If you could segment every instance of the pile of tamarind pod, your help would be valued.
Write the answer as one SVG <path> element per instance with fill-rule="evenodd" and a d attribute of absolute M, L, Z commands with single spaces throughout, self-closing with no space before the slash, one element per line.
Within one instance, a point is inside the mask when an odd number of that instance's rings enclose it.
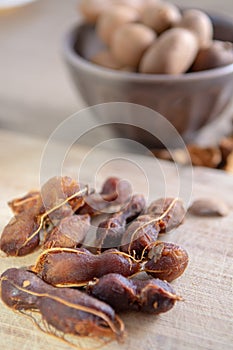
<path fill-rule="evenodd" d="M 145 197 L 140 194 L 131 194 L 131 186 L 127 182 L 115 177 L 107 178 L 99 194 L 87 186 L 82 186 L 73 179 L 66 177 L 54 177 L 44 184 L 40 191 L 32 191 L 23 197 L 12 200 L 9 205 L 15 215 L 5 227 L 0 238 L 0 248 L 6 255 L 19 256 L 29 254 L 40 247 L 41 251 L 35 263 L 26 268 L 6 270 L 1 277 L 1 298 L 6 305 L 13 309 L 39 313 L 45 323 L 66 334 L 99 338 L 121 340 L 124 333 L 124 323 L 115 312 L 134 310 L 154 314 L 162 313 L 171 309 L 177 301 L 181 300 L 169 283 L 183 274 L 188 264 L 188 253 L 181 247 L 173 243 L 159 241 L 160 236 L 179 226 L 183 221 L 185 210 L 181 200 L 177 198 L 162 198 L 154 201 L 147 207 Z M 100 217 L 92 248 L 85 244 L 85 239 L 97 216 Z M 145 275 L 145 280 L 137 279 L 140 273 Z"/>
<path fill-rule="evenodd" d="M 9 205 L 15 215 L 4 229 L 1 236 L 0 243 L 0 249 L 10 256 L 22 256 L 33 252 L 40 244 L 47 248 L 52 246 L 67 247 L 76 247 L 81 245 L 84 240 L 89 228 L 91 217 L 98 215 L 111 206 L 122 206 L 129 198 L 131 191 L 129 184 L 117 178 L 109 178 L 104 184 L 100 194 L 94 193 L 90 194 L 89 186 L 81 186 L 76 180 L 66 177 L 55 177 L 49 180 L 42 186 L 41 191 L 33 191 L 22 197 L 9 202 Z"/>

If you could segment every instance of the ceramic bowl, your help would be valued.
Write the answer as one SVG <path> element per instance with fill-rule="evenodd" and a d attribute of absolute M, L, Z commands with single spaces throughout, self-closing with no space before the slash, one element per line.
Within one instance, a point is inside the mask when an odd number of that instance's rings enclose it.
<path fill-rule="evenodd" d="M 231 101 L 233 94 L 233 64 L 219 68 L 198 72 L 194 72 L 175 76 L 174 75 L 143 74 L 121 71 L 116 71 L 99 66 L 90 62 L 90 58 L 102 48 L 102 44 L 96 35 L 93 26 L 86 24 L 80 24 L 74 26 L 65 37 L 63 49 L 66 62 L 77 91 L 81 95 L 88 106 L 109 102 L 128 102 L 137 104 L 148 107 L 158 112 L 172 123 L 185 140 L 190 139 L 200 129 L 219 117 Z M 208 13 L 214 25 L 214 38 L 220 40 L 229 41 L 233 42 L 233 19 L 225 17 L 224 15 L 212 15 Z M 133 134 L 129 127 L 121 130 L 126 137 L 129 132 Z M 146 136 L 139 132 L 136 138 L 140 141 Z"/>

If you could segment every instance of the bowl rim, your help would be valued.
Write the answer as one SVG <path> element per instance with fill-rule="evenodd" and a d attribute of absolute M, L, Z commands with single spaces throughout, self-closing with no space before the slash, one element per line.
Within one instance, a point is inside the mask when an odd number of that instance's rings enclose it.
<path fill-rule="evenodd" d="M 65 59 L 69 61 L 72 65 L 89 72 L 102 77 L 112 79 L 130 82 L 151 83 L 178 83 L 201 80 L 212 79 L 228 75 L 233 72 L 233 63 L 229 64 L 225 66 L 203 71 L 197 72 L 191 72 L 183 74 L 174 75 L 164 74 L 148 74 L 115 70 L 103 67 L 93 63 L 84 58 L 75 51 L 74 46 L 77 35 L 81 28 L 88 26 L 93 28 L 93 26 L 82 21 L 81 22 L 73 24 L 64 36 L 62 49 Z M 208 12 L 210 16 L 220 20 L 224 20 L 227 22 L 231 22 L 233 27 L 233 18 L 229 16 L 225 15 L 216 15 L 214 12 L 213 14 Z"/>

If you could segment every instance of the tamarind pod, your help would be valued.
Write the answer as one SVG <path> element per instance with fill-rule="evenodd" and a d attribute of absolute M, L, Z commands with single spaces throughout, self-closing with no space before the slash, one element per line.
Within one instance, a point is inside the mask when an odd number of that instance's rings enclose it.
<path fill-rule="evenodd" d="M 89 283 L 86 290 L 91 295 L 111 305 L 117 312 L 131 310 L 141 311 L 148 313 L 157 314 L 169 311 L 174 305 L 177 300 L 181 300 L 180 296 L 177 296 L 174 290 L 169 283 L 166 282 L 159 279 L 151 279 L 145 280 L 129 279 L 119 274 L 115 274 L 111 273 Z"/>
<path fill-rule="evenodd" d="M 100 277 L 111 272 L 120 273 L 125 276 L 130 276 L 140 271 L 140 264 L 137 262 L 130 256 L 114 249 L 108 250 L 101 254 L 95 255 L 84 249 L 52 248 L 42 253 L 37 260 L 36 264 L 30 269 L 45 281 L 55 286 L 65 287 L 66 286 L 83 286 L 95 278 Z"/>
<path fill-rule="evenodd" d="M 116 315 L 114 310 L 107 304 L 77 290 L 68 288 L 62 289 L 58 289 L 44 282 L 31 272 L 21 269 L 14 268 L 4 272 L 1 277 L 1 297 L 4 303 L 10 308 L 18 310 L 35 310 L 39 311 L 42 317 L 43 321 L 47 323 L 65 334 L 71 334 L 79 336 L 105 337 L 120 340 L 124 334 L 124 325 L 120 318 Z"/>

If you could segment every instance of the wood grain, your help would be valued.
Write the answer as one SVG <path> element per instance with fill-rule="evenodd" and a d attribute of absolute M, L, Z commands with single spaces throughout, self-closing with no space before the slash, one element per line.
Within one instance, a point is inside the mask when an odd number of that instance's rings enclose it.
<path fill-rule="evenodd" d="M 126 323 L 127 336 L 123 344 L 112 343 L 103 348 L 112 350 L 117 349 L 128 350 L 139 349 L 143 350 L 192 349 L 233 349 L 233 207 L 233 177 L 220 171 L 212 171 L 196 168 L 194 172 L 194 183 L 190 177 L 190 171 L 184 168 L 181 172 L 188 190 L 180 193 L 189 193 L 190 185 L 193 185 L 192 198 L 196 198 L 209 196 L 222 198 L 231 206 L 230 216 L 223 218 L 196 218 L 187 216 L 184 224 L 176 230 L 163 238 L 169 241 L 173 241 L 183 245 L 188 250 L 190 257 L 189 267 L 183 276 L 173 283 L 178 293 L 184 297 L 185 301 L 177 304 L 173 310 L 157 317 L 147 315 L 131 313 L 121 316 Z M 1 218 L 0 225 L 1 230 L 9 219 L 11 215 L 6 203 L 10 199 L 39 186 L 40 163 L 44 142 L 8 133 L 0 132 L 1 157 L 0 188 L 0 208 Z M 68 345 L 54 338 L 39 331 L 31 321 L 19 314 L 14 313 L 0 302 L 0 349 L 10 350 L 71 349 Z M 122 167 L 113 162 L 107 167 L 103 168 L 98 177 L 98 184 L 108 175 L 120 175 L 131 180 L 139 192 L 145 190 L 144 177 L 134 175 L 127 173 L 133 164 L 144 164 L 145 169 L 153 168 L 154 158 L 131 155 L 124 155 L 131 165 Z M 171 165 L 160 161 L 156 171 L 163 171 L 165 175 L 167 195 L 174 195 L 177 191 L 177 182 L 176 169 Z M 24 266 L 33 263 L 39 252 L 29 256 L 20 258 L 12 258 L 0 257 L 0 273 L 12 266 Z M 63 170 L 74 174 L 86 154 L 87 149 L 80 147 L 74 149 Z M 106 158 L 107 152 L 102 149 L 83 171 L 83 175 L 88 181 L 93 181 L 93 174 L 99 162 Z M 150 183 L 149 198 L 157 198 L 164 186 L 162 178 L 158 173 L 153 173 L 154 181 Z M 109 159 L 117 156 L 113 152 L 107 155 Z"/>

